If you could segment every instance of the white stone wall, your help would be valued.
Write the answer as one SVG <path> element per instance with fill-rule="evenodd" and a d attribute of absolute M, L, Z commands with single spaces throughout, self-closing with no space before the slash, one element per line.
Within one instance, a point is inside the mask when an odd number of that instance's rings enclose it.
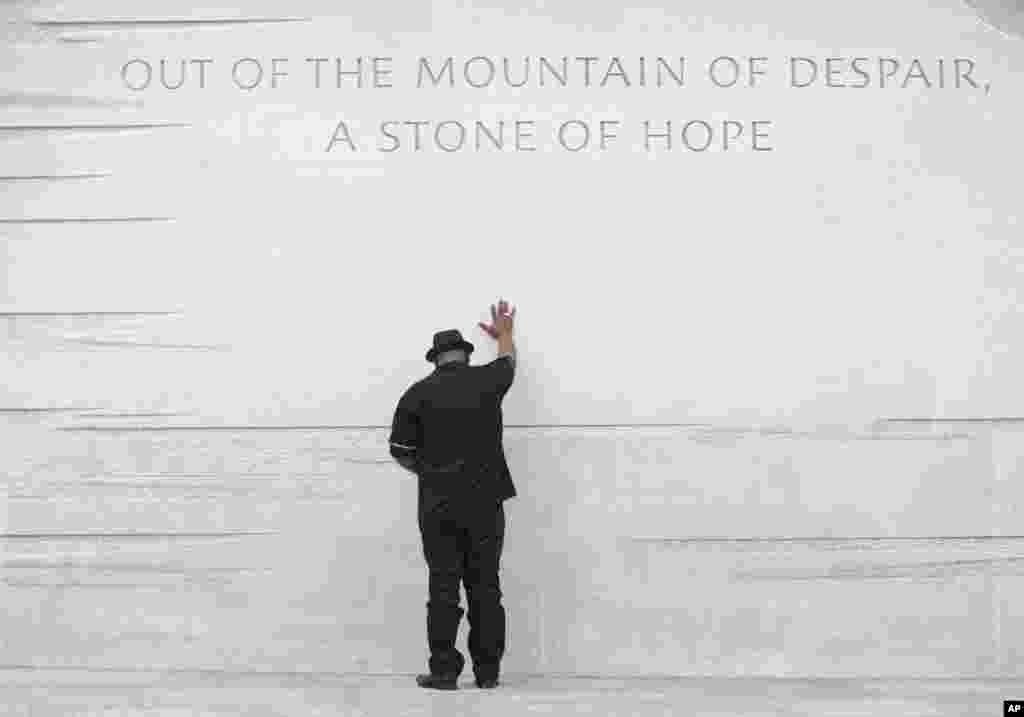
<path fill-rule="evenodd" d="M 522 15 L 509 5 L 288 3 L 248 2 L 237 8 L 109 1 L 78 5 L 10 2 L 0 8 L 0 235 L 6 279 L 0 286 L 0 477 L 0 661 L 5 667 L 410 672 L 425 666 L 426 571 L 416 530 L 416 480 L 387 455 L 393 406 L 407 386 L 431 369 L 422 359 L 434 331 L 458 327 L 477 347 L 474 364 L 494 357 L 492 342 L 475 326 L 500 295 L 517 306 L 518 376 L 505 401 L 505 449 L 520 497 L 510 501 L 502 581 L 510 623 L 505 671 L 561 674 L 1008 677 L 1024 675 L 1021 500 L 1020 324 L 1017 305 L 1024 41 L 954 1 L 838 4 L 689 2 L 687 9 L 616 9 L 606 4 L 553 2 Z M 415 89 L 408 71 L 416 56 L 583 54 L 603 56 L 771 57 L 770 81 L 758 88 L 651 88 Z M 621 119 L 623 142 L 606 152 L 461 153 L 325 149 L 340 118 L 370 132 L 381 119 Z M 786 88 L 785 57 L 972 58 L 989 90 Z M 773 120 L 773 152 L 634 152 L 625 130 L 645 118 Z M 393 56 L 394 89 L 314 88 L 302 81 L 305 57 Z M 133 58 L 211 58 L 209 86 L 132 91 L 120 71 Z M 222 71 L 240 57 L 291 59 L 280 87 L 239 90 Z"/>

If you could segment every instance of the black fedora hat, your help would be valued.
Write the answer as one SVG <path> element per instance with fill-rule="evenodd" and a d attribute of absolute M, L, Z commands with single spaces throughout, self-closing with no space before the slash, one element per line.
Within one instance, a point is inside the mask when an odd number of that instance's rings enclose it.
<path fill-rule="evenodd" d="M 446 351 L 460 349 L 467 351 L 467 356 L 471 355 L 475 348 L 473 344 L 465 341 L 460 331 L 455 329 L 436 332 L 433 337 L 433 347 L 426 354 L 426 361 L 433 363 L 437 355 Z"/>

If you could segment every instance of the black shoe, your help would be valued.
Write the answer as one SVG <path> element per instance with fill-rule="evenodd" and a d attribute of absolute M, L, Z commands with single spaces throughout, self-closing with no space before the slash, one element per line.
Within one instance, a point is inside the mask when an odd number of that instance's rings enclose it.
<path fill-rule="evenodd" d="M 496 688 L 499 684 L 498 678 L 491 678 L 487 679 L 481 680 L 476 680 L 476 684 L 478 688 L 487 689 L 491 689 Z"/>
<path fill-rule="evenodd" d="M 447 690 L 456 690 L 458 676 L 453 674 L 451 675 L 432 674 L 421 674 L 416 677 L 416 682 L 420 687 Z"/>

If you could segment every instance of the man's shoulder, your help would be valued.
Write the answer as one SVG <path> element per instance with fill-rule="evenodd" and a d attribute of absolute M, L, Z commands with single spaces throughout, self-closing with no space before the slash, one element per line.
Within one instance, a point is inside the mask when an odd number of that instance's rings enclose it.
<path fill-rule="evenodd" d="M 449 375 L 455 375 L 470 376 L 477 380 L 484 379 L 490 379 L 496 376 L 500 379 L 507 373 L 514 370 L 514 359 L 504 354 L 484 364 L 469 364 Z M 424 391 L 428 391 L 442 383 L 443 372 L 436 370 L 413 383 L 406 392 L 413 398 Z"/>
<path fill-rule="evenodd" d="M 417 380 L 410 385 L 403 393 L 400 400 L 405 402 L 416 401 L 428 383 L 431 376 L 430 375 Z"/>

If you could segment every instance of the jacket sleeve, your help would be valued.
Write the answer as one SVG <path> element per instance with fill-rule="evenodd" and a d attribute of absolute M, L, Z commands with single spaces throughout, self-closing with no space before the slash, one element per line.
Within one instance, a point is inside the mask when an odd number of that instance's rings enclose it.
<path fill-rule="evenodd" d="M 502 400 L 514 381 L 516 358 L 515 350 L 514 352 L 500 354 L 495 360 L 486 365 L 491 381 L 492 391 Z"/>
<path fill-rule="evenodd" d="M 394 414 L 390 439 L 390 454 L 402 467 L 412 472 L 417 473 L 420 446 L 422 433 L 420 416 L 416 403 L 408 391 L 400 400 Z"/>

